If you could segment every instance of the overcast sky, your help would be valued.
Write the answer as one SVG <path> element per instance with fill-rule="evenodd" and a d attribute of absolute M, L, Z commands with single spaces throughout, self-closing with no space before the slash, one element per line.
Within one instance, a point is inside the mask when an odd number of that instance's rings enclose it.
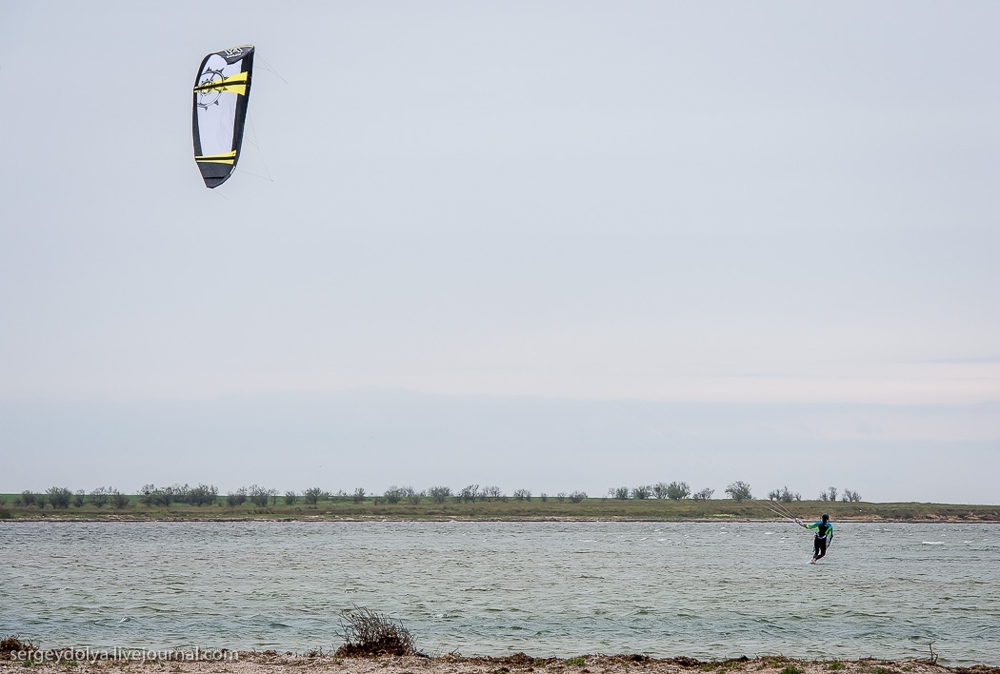
<path fill-rule="evenodd" d="M 858 490 L 868 499 L 1000 503 L 1000 90 L 1000 5 L 994 2 L 428 2 L 240 3 L 24 2 L 0 0 L 0 481 L 0 491 L 108 485 L 132 492 L 145 483 L 213 482 L 225 490 L 255 482 L 282 489 L 488 484 L 553 492 L 679 480 L 718 490 L 737 479 L 750 481 L 758 496 L 784 484 L 810 498 L 831 484 Z M 246 141 L 237 174 L 218 190 L 206 190 L 191 155 L 191 87 L 204 54 L 249 42 L 258 47 Z"/>

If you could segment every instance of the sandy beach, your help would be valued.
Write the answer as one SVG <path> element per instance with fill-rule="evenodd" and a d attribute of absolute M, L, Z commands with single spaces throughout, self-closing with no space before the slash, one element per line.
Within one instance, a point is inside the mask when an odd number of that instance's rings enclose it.
<path fill-rule="evenodd" d="M 693 674 L 701 672 L 720 674 L 827 674 L 834 672 L 846 674 L 1000 674 L 1000 668 L 983 665 L 968 667 L 949 667 L 937 664 L 931 658 L 907 660 L 798 660 L 780 656 L 742 657 L 728 660 L 706 661 L 683 657 L 657 659 L 638 654 L 626 655 L 586 655 L 567 658 L 534 658 L 523 653 L 500 657 L 464 657 L 456 653 L 434 657 L 412 656 L 388 656 L 345 658 L 330 654 L 298 654 L 269 651 L 192 653 L 178 652 L 163 654 L 134 652 L 127 656 L 107 657 L 107 653 L 73 652 L 68 649 L 29 653 L 6 653 L 0 656 L 0 671 L 12 673 L 30 671 L 36 674 L 64 674 L 69 667 L 83 674 L 104 674 L 115 671 L 136 674 L 160 674 L 164 672 L 187 674 L 296 674 L 300 672 L 343 674 L 561 674 Z"/>
<path fill-rule="evenodd" d="M 361 658 L 343 658 L 328 654 L 299 655 L 273 652 L 227 652 L 223 658 L 217 653 L 199 661 L 185 660 L 183 653 L 173 654 L 178 658 L 110 658 L 76 659 L 58 658 L 58 651 L 48 651 L 49 658 L 18 657 L 15 652 L 0 661 L 0 672 L 18 672 L 29 669 L 40 674 L 65 674 L 68 667 L 82 674 L 105 674 L 109 672 L 128 672 L 132 674 L 161 674 L 165 672 L 184 674 L 294 674 L 302 672 L 340 674 L 526 674 L 690 674 L 705 672 L 720 674 L 831 674 L 943 674 L 950 671 L 959 674 L 1000 674 L 1000 668 L 981 665 L 970 667 L 946 667 L 925 659 L 888 661 L 879 659 L 807 661 L 771 656 L 715 661 L 703 661 L 683 657 L 656 659 L 638 655 L 588 655 L 569 658 L 533 658 L 522 653 L 503 657 L 464 657 L 457 655 L 430 657 L 406 656 L 385 656 Z"/>

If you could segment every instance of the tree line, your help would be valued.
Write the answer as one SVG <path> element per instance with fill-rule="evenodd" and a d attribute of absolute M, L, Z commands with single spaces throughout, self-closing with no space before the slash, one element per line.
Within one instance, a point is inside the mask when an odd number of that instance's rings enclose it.
<path fill-rule="evenodd" d="M 339 491 L 334 493 L 318 487 L 307 488 L 301 492 L 287 491 L 282 494 L 276 489 L 254 484 L 248 487 L 241 487 L 221 497 L 217 486 L 202 484 L 192 487 L 187 484 L 167 486 L 145 484 L 136 495 L 140 504 L 147 507 L 168 507 L 174 504 L 188 504 L 200 507 L 221 504 L 238 507 L 248 504 L 258 507 L 276 506 L 280 498 L 284 505 L 294 505 L 301 501 L 308 505 L 315 505 L 321 501 L 361 503 L 372 499 L 376 505 L 406 503 L 415 505 L 427 500 L 439 505 L 446 502 L 531 501 L 533 497 L 545 502 L 550 499 L 579 503 L 589 497 L 585 491 L 561 492 L 552 496 L 543 492 L 534 497 L 531 489 L 518 489 L 508 495 L 498 487 L 473 484 L 455 490 L 446 486 L 435 486 L 418 492 L 411 486 L 391 486 L 381 494 L 369 493 L 360 486 L 351 492 Z M 88 493 L 83 490 L 73 492 L 63 487 L 52 487 L 43 493 L 23 492 L 15 498 L 14 505 L 43 508 L 47 505 L 55 509 L 81 508 L 87 503 L 99 509 L 107 506 L 122 510 L 132 503 L 129 496 L 112 487 L 100 487 Z M 606 497 L 621 500 L 635 499 L 710 500 L 715 492 L 709 487 L 694 493 L 687 482 L 675 481 L 632 487 L 611 487 Z M 834 501 L 861 502 L 860 493 L 845 488 L 842 492 L 831 486 L 820 494 L 819 501 Z M 728 497 L 738 502 L 754 499 L 750 484 L 738 480 L 724 489 Z M 789 503 L 802 500 L 802 495 L 785 487 L 768 492 L 768 500 Z"/>

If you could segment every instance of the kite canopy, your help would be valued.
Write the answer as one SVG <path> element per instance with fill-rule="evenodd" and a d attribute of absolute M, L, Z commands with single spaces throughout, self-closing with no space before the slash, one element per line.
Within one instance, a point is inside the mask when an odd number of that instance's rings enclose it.
<path fill-rule="evenodd" d="M 200 169 L 207 188 L 214 188 L 226 181 L 234 170 L 239 157 L 246 118 L 250 91 L 254 49 L 253 45 L 245 45 L 210 54 L 203 59 L 194 85 L 193 102 L 193 139 L 195 159 Z"/>

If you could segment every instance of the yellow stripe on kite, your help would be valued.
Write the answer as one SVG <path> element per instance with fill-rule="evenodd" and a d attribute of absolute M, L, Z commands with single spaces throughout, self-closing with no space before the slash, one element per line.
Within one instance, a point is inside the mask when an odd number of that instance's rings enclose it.
<path fill-rule="evenodd" d="M 234 75 L 220 79 L 198 84 L 194 86 L 194 92 L 221 91 L 231 91 L 241 95 L 245 95 L 248 76 L 249 72 L 241 72 Z"/>
<path fill-rule="evenodd" d="M 236 151 L 231 151 L 231 152 L 219 154 L 211 155 L 195 156 L 196 162 L 203 163 L 212 163 L 233 164 L 235 163 Z"/>

